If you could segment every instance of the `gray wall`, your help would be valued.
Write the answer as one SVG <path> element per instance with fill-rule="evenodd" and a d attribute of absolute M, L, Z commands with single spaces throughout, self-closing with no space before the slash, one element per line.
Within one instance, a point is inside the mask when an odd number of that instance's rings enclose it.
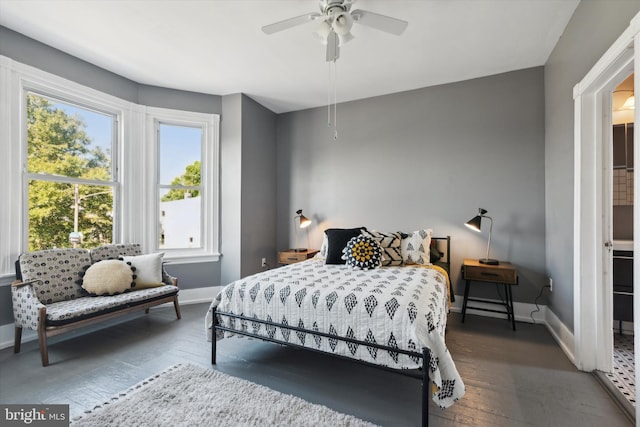
<path fill-rule="evenodd" d="M 243 95 L 242 102 L 242 189 L 241 193 L 242 205 L 241 213 L 242 217 L 241 238 L 242 245 L 241 258 L 241 273 L 242 277 L 261 271 L 261 258 L 267 258 L 267 263 L 271 266 L 276 266 L 277 249 L 276 242 L 276 114 L 267 109 L 249 97 Z"/>
<path fill-rule="evenodd" d="M 514 300 L 531 303 L 545 282 L 544 211 L 544 83 L 542 66 L 483 78 L 346 103 L 338 106 L 339 140 L 333 141 L 326 123 L 326 107 L 278 115 L 278 248 L 285 248 L 294 245 L 293 218 L 295 210 L 300 208 L 315 221 L 310 227 L 311 247 L 320 248 L 323 230 L 329 227 L 365 226 L 384 231 L 409 231 L 429 227 L 439 236 L 452 235 L 452 279 L 461 295 L 460 268 L 463 258 L 484 258 L 488 234 L 488 224 L 483 222 L 483 233 L 477 234 L 464 227 L 464 223 L 476 214 L 478 207 L 486 208 L 494 220 L 492 257 L 513 262 L 520 269 L 520 284 L 514 292 Z M 498 298 L 495 286 L 475 287 L 488 298 Z"/>
<path fill-rule="evenodd" d="M 566 326 L 573 330 L 573 280 L 573 175 L 574 171 L 573 162 L 574 115 L 573 88 L 586 74 L 602 55 L 628 26 L 630 21 L 640 8 L 640 1 L 636 0 L 584 1 L 580 3 L 545 66 L 545 138 L 546 252 L 547 273 L 553 278 L 554 288 L 549 297 L 550 308 Z"/>
<path fill-rule="evenodd" d="M 221 234 L 222 248 L 221 284 L 226 284 L 245 276 L 261 271 L 261 258 L 266 258 L 269 265 L 276 266 L 276 182 L 276 114 L 267 109 L 246 95 L 236 94 L 222 97 L 224 123 L 222 130 L 221 164 L 222 186 L 221 190 L 222 222 Z"/>

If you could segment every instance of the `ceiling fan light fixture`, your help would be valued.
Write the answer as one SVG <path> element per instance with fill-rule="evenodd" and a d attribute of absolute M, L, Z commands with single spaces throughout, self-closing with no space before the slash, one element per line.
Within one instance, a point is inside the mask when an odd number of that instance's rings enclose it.
<path fill-rule="evenodd" d="M 312 12 L 261 27 L 264 33 L 271 34 L 297 26 L 305 24 L 313 20 L 320 20 L 313 34 L 326 48 L 326 54 L 325 59 L 329 66 L 328 115 L 328 127 L 333 125 L 334 133 L 333 140 L 337 139 L 337 90 L 336 63 L 340 56 L 340 47 L 355 38 L 351 32 L 354 22 L 364 26 L 395 35 L 401 35 L 407 28 L 408 22 L 403 20 L 360 9 L 351 10 L 352 4 L 355 0 L 319 0 L 320 13 Z M 333 105 L 333 121 L 331 117 L 331 109 Z"/>
<path fill-rule="evenodd" d="M 318 25 L 316 29 L 313 34 L 316 38 L 318 38 L 325 46 L 327 43 L 327 39 L 332 29 L 331 25 L 326 20 L 322 20 Z"/>
<path fill-rule="evenodd" d="M 343 35 L 339 35 L 340 43 L 340 45 L 342 45 L 354 39 L 355 37 L 350 32 Z"/>
<path fill-rule="evenodd" d="M 341 36 L 345 35 L 349 33 L 353 25 L 354 20 L 352 16 L 347 12 L 341 12 L 335 16 L 333 23 L 333 27 L 336 33 Z"/>

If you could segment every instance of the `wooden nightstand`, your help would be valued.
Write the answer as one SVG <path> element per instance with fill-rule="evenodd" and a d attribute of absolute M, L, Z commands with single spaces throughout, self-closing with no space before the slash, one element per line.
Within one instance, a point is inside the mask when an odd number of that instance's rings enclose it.
<path fill-rule="evenodd" d="M 518 276 L 516 268 L 510 263 L 501 261 L 499 265 L 491 265 L 481 264 L 477 259 L 465 259 L 463 263 L 463 277 L 466 282 L 465 289 L 462 312 L 462 322 L 464 323 L 467 308 L 478 310 L 507 314 L 507 320 L 511 321 L 514 332 L 516 330 L 515 323 L 512 293 L 511 287 L 518 284 Z M 494 302 L 481 299 L 469 298 L 469 293 L 471 282 L 495 283 L 504 285 L 505 295 L 506 302 Z M 468 301 L 472 301 L 481 302 L 487 304 L 496 304 L 504 306 L 507 311 L 494 310 L 486 308 L 468 306 Z"/>
<path fill-rule="evenodd" d="M 292 249 L 287 250 L 279 252 L 279 264 L 291 264 L 306 260 L 315 256 L 320 250 L 311 249 L 306 251 L 301 252 L 297 252 Z"/>

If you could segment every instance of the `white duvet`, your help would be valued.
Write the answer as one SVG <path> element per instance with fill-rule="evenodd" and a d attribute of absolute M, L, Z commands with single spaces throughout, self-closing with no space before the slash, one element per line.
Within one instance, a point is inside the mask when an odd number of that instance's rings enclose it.
<path fill-rule="evenodd" d="M 326 265 L 323 259 L 313 259 L 256 274 L 226 285 L 212 303 L 205 320 L 208 339 L 211 340 L 212 308 L 222 311 L 273 322 L 391 347 L 420 352 L 424 346 L 431 350 L 430 378 L 437 388 L 432 399 L 441 407 L 447 407 L 464 395 L 465 388 L 445 343 L 445 331 L 448 309 L 448 278 L 445 271 L 438 267 L 420 266 L 385 267 L 372 270 L 355 270 L 343 265 Z M 389 351 L 278 327 L 262 325 L 256 322 L 218 318 L 224 325 L 287 342 L 398 369 L 413 369 L 422 367 L 418 358 Z M 218 331 L 217 340 L 223 337 L 222 331 Z M 225 331 L 225 337 L 234 335 Z"/>

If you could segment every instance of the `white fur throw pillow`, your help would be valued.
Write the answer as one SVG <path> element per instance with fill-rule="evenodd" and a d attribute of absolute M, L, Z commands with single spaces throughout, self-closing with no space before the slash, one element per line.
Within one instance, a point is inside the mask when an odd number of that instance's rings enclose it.
<path fill-rule="evenodd" d="M 164 285 L 162 278 L 162 265 L 164 253 L 155 253 L 153 254 L 135 256 L 120 256 L 119 259 L 130 265 L 134 269 L 134 273 L 137 277 L 135 281 L 136 282 L 135 289 L 140 289 L 152 287 L 156 287 Z"/>
<path fill-rule="evenodd" d="M 134 284 L 134 274 L 130 266 L 119 260 L 104 260 L 93 264 L 87 269 L 83 277 L 82 286 L 89 293 L 95 295 L 114 295 L 122 293 L 132 288 Z"/>

